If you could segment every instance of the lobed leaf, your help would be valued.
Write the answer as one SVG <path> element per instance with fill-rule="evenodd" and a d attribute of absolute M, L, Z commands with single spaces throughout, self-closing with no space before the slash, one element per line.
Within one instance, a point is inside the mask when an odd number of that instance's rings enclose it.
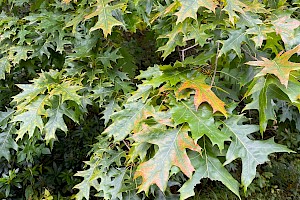
<path fill-rule="evenodd" d="M 148 194 L 149 188 L 152 184 L 156 184 L 162 192 L 166 189 L 169 176 L 169 171 L 172 166 L 177 166 L 186 176 L 191 177 L 194 169 L 189 158 L 186 153 L 186 149 L 188 148 L 194 151 L 201 152 L 200 146 L 193 141 L 188 135 L 187 130 L 182 127 L 179 129 L 173 129 L 165 130 L 161 128 L 151 128 L 138 133 L 134 134 L 133 138 L 138 142 L 145 142 L 158 145 L 159 149 L 153 158 L 139 165 L 135 173 L 134 178 L 141 176 L 143 180 L 138 192 L 145 191 L 146 194 Z"/>
<path fill-rule="evenodd" d="M 256 167 L 260 164 L 262 164 L 268 161 L 268 155 L 272 153 L 279 152 L 294 152 L 286 147 L 286 146 L 274 143 L 274 137 L 267 140 L 260 141 L 250 140 L 248 137 L 249 134 L 259 131 L 259 127 L 256 125 L 242 125 L 240 121 L 244 119 L 243 116 L 233 116 L 223 123 L 225 126 L 223 131 L 228 131 L 232 136 L 232 141 L 226 154 L 226 162 L 223 164 L 225 165 L 229 163 L 238 158 L 242 158 L 242 172 L 241 181 L 245 191 L 255 177 L 256 173 Z"/>

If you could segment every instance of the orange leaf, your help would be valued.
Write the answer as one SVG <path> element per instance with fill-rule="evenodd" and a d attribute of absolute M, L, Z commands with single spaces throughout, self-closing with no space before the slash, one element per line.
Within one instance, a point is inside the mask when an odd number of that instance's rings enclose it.
<path fill-rule="evenodd" d="M 213 113 L 214 112 L 218 111 L 222 113 L 227 117 L 227 113 L 224 106 L 225 106 L 225 103 L 216 96 L 211 90 L 211 86 L 205 84 L 203 76 L 198 79 L 194 80 L 189 80 L 183 83 L 181 87 L 178 90 L 178 92 L 180 92 L 185 89 L 190 88 L 195 90 L 194 104 L 197 110 L 201 103 L 206 102 L 210 104 L 213 109 Z"/>
<path fill-rule="evenodd" d="M 267 74 L 273 74 L 278 77 L 281 83 L 287 87 L 290 73 L 291 71 L 300 69 L 300 63 L 298 63 L 290 62 L 289 60 L 292 55 L 296 53 L 300 53 L 300 45 L 299 45 L 295 47 L 295 48 L 285 52 L 284 54 L 280 53 L 272 60 L 262 57 L 262 61 L 250 61 L 246 63 L 246 64 L 254 66 L 259 66 L 264 68 L 256 75 L 256 77 L 263 76 Z"/>

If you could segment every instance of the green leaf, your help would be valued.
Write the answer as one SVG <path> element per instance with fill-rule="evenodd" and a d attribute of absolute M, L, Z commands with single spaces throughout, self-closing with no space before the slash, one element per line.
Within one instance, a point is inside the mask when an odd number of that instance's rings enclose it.
<path fill-rule="evenodd" d="M 230 31 L 229 38 L 221 43 L 223 43 L 222 49 L 221 47 L 219 54 L 219 58 L 222 54 L 226 54 L 229 51 L 233 49 L 240 58 L 242 56 L 241 51 L 241 44 L 246 41 L 246 31 L 243 29 L 240 29 L 236 30 Z"/>
<path fill-rule="evenodd" d="M 113 98 L 112 101 L 111 99 L 107 105 L 105 105 L 105 110 L 101 113 L 103 114 L 104 124 L 107 125 L 110 119 L 112 114 L 114 113 L 116 107 L 118 107 L 117 103 Z"/>
<path fill-rule="evenodd" d="M 288 83 L 288 87 L 287 88 L 280 84 L 277 84 L 278 87 L 288 96 L 291 103 L 295 105 L 298 109 L 300 112 L 300 82 L 296 79 L 292 77 L 291 77 Z"/>
<path fill-rule="evenodd" d="M 236 13 L 236 12 L 240 13 L 244 13 L 244 12 L 243 8 L 248 6 L 245 5 L 245 4 L 238 0 L 225 0 L 225 7 L 222 9 L 227 12 L 229 16 L 229 21 L 233 24 L 235 24 L 235 21 L 240 18 L 239 17 Z"/>
<path fill-rule="evenodd" d="M 239 182 L 232 177 L 232 176 L 226 169 L 222 164 L 219 159 L 210 152 L 205 148 L 202 154 L 202 156 L 195 154 L 197 153 L 191 152 L 188 157 L 191 157 L 192 162 L 196 169 L 195 172 L 191 178 L 183 184 L 179 191 L 180 193 L 180 200 L 183 200 L 195 195 L 194 191 L 194 187 L 198 184 L 200 183 L 201 179 L 206 178 L 213 180 L 221 181 L 224 185 L 240 198 L 239 193 Z"/>
<path fill-rule="evenodd" d="M 203 24 L 199 25 L 197 21 L 197 23 L 191 24 L 187 26 L 186 32 L 184 37 L 184 41 L 193 40 L 195 40 L 195 43 L 200 45 L 201 46 L 202 46 L 207 43 L 208 39 L 214 36 L 213 35 L 211 32 L 211 31 L 215 29 L 216 25 L 214 24 Z"/>
<path fill-rule="evenodd" d="M 239 27 L 242 29 L 246 29 L 246 34 L 248 35 L 252 35 L 251 39 L 255 42 L 255 47 L 257 48 L 262 46 L 263 42 L 263 41 L 267 39 L 267 33 L 270 33 L 275 31 L 270 27 L 265 24 L 260 20 L 260 16 L 258 14 L 250 12 L 245 12 L 240 15 L 240 19 L 237 23 L 237 27 Z"/>
<path fill-rule="evenodd" d="M 274 106 L 272 106 L 272 98 L 270 98 L 267 94 L 268 89 L 269 85 L 267 81 L 263 78 L 259 78 L 253 80 L 249 87 L 249 92 L 245 96 L 252 95 L 253 102 L 247 104 L 243 110 L 256 109 L 259 111 L 259 124 L 261 133 L 263 133 L 265 130 L 267 126 L 268 120 L 273 119 L 271 120 L 275 120 L 275 115 Z"/>
<path fill-rule="evenodd" d="M 144 72 L 140 72 L 142 73 L 137 77 L 140 79 L 145 78 L 148 80 L 144 80 L 142 86 L 143 84 L 146 88 L 146 85 L 150 85 L 154 88 L 159 88 L 162 84 L 166 83 L 172 86 L 174 86 L 183 80 L 187 80 L 187 72 L 188 71 L 183 68 L 181 68 L 182 64 L 183 63 L 177 62 L 173 65 L 175 66 L 168 65 L 164 65 L 160 66 L 156 65 L 152 68 L 150 68 Z M 177 64 L 181 67 L 177 67 L 176 65 Z"/>
<path fill-rule="evenodd" d="M 138 85 L 138 89 L 137 90 L 133 92 L 132 96 L 128 98 L 128 102 L 135 101 L 141 98 L 143 102 L 144 103 L 145 103 L 150 94 L 152 90 L 152 86 L 150 85 L 145 85 L 141 84 L 143 85 Z"/>
<path fill-rule="evenodd" d="M 41 117 L 41 114 L 45 113 L 44 107 L 45 103 L 45 96 L 39 96 L 37 99 L 30 104 L 25 107 L 26 111 L 22 113 L 15 116 L 12 120 L 12 122 L 21 122 L 20 127 L 16 134 L 18 135 L 16 139 L 22 139 L 25 133 L 28 133 L 30 139 L 32 137 L 36 128 L 40 128 L 39 129 L 41 133 L 44 127 L 44 124 Z"/>
<path fill-rule="evenodd" d="M 10 149 L 18 150 L 18 146 L 17 144 L 12 137 L 16 132 L 14 125 L 9 125 L 4 131 L 0 133 L 0 158 L 4 157 L 7 161 L 10 161 L 11 157 Z"/>
<path fill-rule="evenodd" d="M 14 102 L 19 103 L 25 100 L 27 101 L 25 102 L 29 102 L 31 101 L 40 94 L 44 93 L 44 92 L 46 89 L 45 85 L 44 87 L 41 87 L 37 85 L 33 84 L 18 84 L 16 85 L 24 91 L 13 97 L 13 101 L 16 101 Z"/>
<path fill-rule="evenodd" d="M 86 14 L 88 9 L 80 9 L 80 7 L 77 11 L 77 12 L 74 17 L 70 20 L 70 18 L 66 24 L 65 23 L 65 28 L 72 26 L 72 33 L 76 33 L 76 29 L 78 25 L 84 18 L 85 12 Z"/>
<path fill-rule="evenodd" d="M 11 66 L 10 62 L 6 57 L 2 57 L 0 60 L 0 79 L 5 79 L 5 74 L 6 72 L 9 73 L 12 66 Z"/>
<path fill-rule="evenodd" d="M 256 48 L 260 48 L 262 46 L 263 42 L 263 41 L 267 40 L 268 37 L 267 34 L 272 32 L 272 29 L 264 25 L 258 25 L 260 26 L 255 26 L 246 30 L 246 33 L 249 34 L 254 35 L 254 36 L 250 38 L 255 42 L 255 46 Z M 266 44 L 264 48 L 268 48 Z"/>
<path fill-rule="evenodd" d="M 160 127 L 156 128 L 150 128 L 138 133 L 133 136 L 134 140 L 138 142 L 145 142 L 158 145 L 159 149 L 153 158 L 139 165 L 135 173 L 134 177 L 136 178 L 142 176 L 143 180 L 138 192 L 145 191 L 146 194 L 148 194 L 149 188 L 152 184 L 156 184 L 163 192 L 166 189 L 169 176 L 169 171 L 172 166 L 178 166 L 181 170 L 186 176 L 191 177 L 194 169 L 189 158 L 186 153 L 186 149 L 188 148 L 194 151 L 201 152 L 201 148 L 188 136 L 188 132 L 184 128 L 176 129 L 172 129 L 166 130 Z"/>
<path fill-rule="evenodd" d="M 275 111 L 275 107 L 272 99 L 279 99 L 285 101 L 290 101 L 297 105 L 297 91 L 291 91 L 291 89 L 296 89 L 294 84 L 291 83 L 291 87 L 287 89 L 281 84 L 280 84 L 279 80 L 272 76 L 267 76 L 267 78 L 261 77 L 255 78 L 249 86 L 247 92 L 245 96 L 251 95 L 253 101 L 245 106 L 244 110 L 255 109 L 259 110 L 259 120 L 260 132 L 263 133 L 266 129 L 268 120 L 276 120 Z"/>
<path fill-rule="evenodd" d="M 22 60 L 26 61 L 28 58 L 27 52 L 32 51 L 32 49 L 28 46 L 14 46 L 9 49 L 9 54 L 8 58 L 11 62 L 12 60 L 13 65 L 16 65 L 17 64 Z"/>
<path fill-rule="evenodd" d="M 9 119 L 11 118 L 15 111 L 12 109 L 7 109 L 7 112 L 0 112 L 0 123 L 1 129 L 6 129 L 6 128 L 8 124 Z"/>
<path fill-rule="evenodd" d="M 90 165 L 90 168 L 87 170 L 78 172 L 73 176 L 79 176 L 84 178 L 84 180 L 80 183 L 73 187 L 79 189 L 79 191 L 76 195 L 76 200 L 82 200 L 83 198 L 88 199 L 89 199 L 90 195 L 90 187 L 94 187 L 97 191 L 98 190 L 100 189 L 100 185 L 97 179 L 103 178 L 104 172 L 99 169 L 98 164 L 99 161 L 93 162 L 89 161 L 91 162 L 84 162 L 88 165 Z"/>
<path fill-rule="evenodd" d="M 48 144 L 52 139 L 56 140 L 56 136 L 55 133 L 57 129 L 59 129 L 65 132 L 69 131 L 68 130 L 63 118 L 64 112 L 64 108 L 63 110 L 62 105 L 59 104 L 58 98 L 55 98 L 57 99 L 53 99 L 50 103 L 47 104 L 51 107 L 50 108 L 46 110 L 47 114 L 48 120 L 44 127 L 45 135 L 46 144 Z"/>
<path fill-rule="evenodd" d="M 186 122 L 188 123 L 192 134 L 192 138 L 196 141 L 205 135 L 210 139 L 213 145 L 217 144 L 220 150 L 224 149 L 224 141 L 230 141 L 230 135 L 220 131 L 215 123 L 211 109 L 206 105 L 201 106 L 197 111 L 191 102 L 186 102 L 182 101 L 175 104 L 175 106 L 171 110 L 172 116 L 174 120 L 177 125 Z"/>
<path fill-rule="evenodd" d="M 114 141 L 120 141 L 122 140 L 131 133 L 135 126 L 138 121 L 142 120 L 142 117 L 145 106 L 141 101 L 137 101 L 139 102 L 131 102 L 124 105 L 125 108 L 122 110 L 114 113 L 110 118 L 114 121 L 113 122 L 109 127 L 104 130 L 103 134 L 106 134 L 111 137 L 114 137 Z"/>
<path fill-rule="evenodd" d="M 49 93 L 52 95 L 61 95 L 61 99 L 62 103 L 68 100 L 76 102 L 78 105 L 82 105 L 81 99 L 83 98 L 77 94 L 77 91 L 83 88 L 83 87 L 76 85 L 72 85 L 72 82 L 68 81 L 65 82 L 61 83 L 62 84 L 57 84 L 55 88 Z"/>
<path fill-rule="evenodd" d="M 278 54 L 278 50 L 280 51 L 284 50 L 283 46 L 280 44 L 281 40 L 280 36 L 278 35 L 275 32 L 267 34 L 266 44 L 265 45 L 263 49 L 263 50 L 270 49 L 271 49 L 273 53 Z"/>
<path fill-rule="evenodd" d="M 163 51 L 163 55 L 162 56 L 164 59 L 169 55 L 175 50 L 176 46 L 184 46 L 185 44 L 183 41 L 183 34 L 186 27 L 184 26 L 187 24 L 182 23 L 178 23 L 180 24 L 175 25 L 171 31 L 165 35 L 161 35 L 157 38 L 167 38 L 168 40 L 168 42 L 164 45 L 160 47 L 159 47 L 157 51 Z"/>
<path fill-rule="evenodd" d="M 178 16 L 177 20 L 177 24 L 184 21 L 185 19 L 189 17 L 194 19 L 197 20 L 197 12 L 199 8 L 200 7 L 204 7 L 214 12 L 215 12 L 216 5 L 214 1 L 212 0 L 177 0 L 180 2 L 181 6 L 180 10 L 174 14 Z"/>
<path fill-rule="evenodd" d="M 96 30 L 98 29 L 102 29 L 104 34 L 104 37 L 107 37 L 109 33 L 110 35 L 111 33 L 111 31 L 114 26 L 122 26 L 123 24 L 115 18 L 112 15 L 112 11 L 118 9 L 122 8 L 125 5 L 121 3 L 110 6 L 109 3 L 113 1 L 111 0 L 97 0 L 97 4 L 93 5 L 97 7 L 95 11 L 94 11 L 90 14 L 84 17 L 85 19 L 89 19 L 93 17 L 98 16 L 98 20 L 96 24 L 90 29 L 91 32 Z"/>
<path fill-rule="evenodd" d="M 105 68 L 111 68 L 112 66 L 111 67 L 111 62 L 115 62 L 116 64 L 117 59 L 123 58 L 123 57 L 117 54 L 119 50 L 120 49 L 116 49 L 112 51 L 111 48 L 108 48 L 105 52 L 97 56 L 97 63 L 99 60 L 103 64 Z"/>
<path fill-rule="evenodd" d="M 125 186 L 124 181 L 126 177 L 126 172 L 127 172 L 126 168 L 116 169 L 113 168 L 109 170 L 109 171 L 104 178 L 106 178 L 100 182 L 100 187 L 104 194 L 102 195 L 100 195 L 104 197 L 104 199 L 123 199 L 123 194 L 122 196 L 123 191 L 127 189 Z"/>
<path fill-rule="evenodd" d="M 186 58 L 183 62 L 184 65 L 193 65 L 200 66 L 205 65 L 211 61 L 211 59 L 217 54 L 210 52 L 205 53 L 207 52 L 203 53 L 201 53 L 195 57 L 191 56 Z"/>
<path fill-rule="evenodd" d="M 255 177 L 256 173 L 256 167 L 260 164 L 262 164 L 268 161 L 268 155 L 275 152 L 293 152 L 283 145 L 277 144 L 274 141 L 274 137 L 267 140 L 258 141 L 248 139 L 248 135 L 258 131 L 259 127 L 256 125 L 244 125 L 240 124 L 246 119 L 242 116 L 233 116 L 223 123 L 225 126 L 223 131 L 228 131 L 232 136 L 232 142 L 230 145 L 226 155 L 226 161 L 224 165 L 228 164 L 234 160 L 238 158 L 242 158 L 242 172 L 241 181 L 245 191 Z"/>

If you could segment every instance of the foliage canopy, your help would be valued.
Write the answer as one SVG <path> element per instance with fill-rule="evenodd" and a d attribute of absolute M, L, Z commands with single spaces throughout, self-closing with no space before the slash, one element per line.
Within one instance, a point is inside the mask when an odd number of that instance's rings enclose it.
<path fill-rule="evenodd" d="M 163 193 L 165 199 L 186 199 L 194 195 L 194 187 L 205 178 L 220 181 L 240 199 L 240 186 L 245 192 L 257 174 L 257 166 L 267 162 L 270 154 L 278 152 L 293 152 L 290 148 L 274 141 L 275 132 L 283 130 L 284 123 L 291 123 L 285 130 L 300 131 L 300 17 L 299 0 L 253 1 L 235 0 L 79 0 L 17 1 L 1 0 L 0 5 L 0 88 L 1 96 L 0 129 L 0 158 L 1 162 L 0 197 L 15 198 L 20 194 L 13 192 L 13 188 L 22 188 L 22 194 L 28 199 L 51 199 L 54 192 L 45 184 L 45 190 L 37 189 L 35 176 L 43 171 L 43 161 L 39 160 L 44 155 L 55 155 L 56 149 L 70 147 L 64 140 L 70 136 L 78 155 L 82 149 L 89 156 L 83 164 L 61 174 L 62 169 L 53 161 L 53 173 L 62 178 L 71 186 L 63 193 L 76 200 L 87 199 L 93 196 L 109 199 L 140 199 L 156 197 Z M 237 178 L 230 169 L 233 165 L 242 168 Z M 64 161 L 66 165 L 73 165 Z"/>

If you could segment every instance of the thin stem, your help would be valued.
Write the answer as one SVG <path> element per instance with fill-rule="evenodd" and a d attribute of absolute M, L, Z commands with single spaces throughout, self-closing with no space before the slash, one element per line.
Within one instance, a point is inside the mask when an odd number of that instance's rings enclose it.
<path fill-rule="evenodd" d="M 215 71 L 217 72 L 225 74 L 238 81 L 239 81 L 239 79 L 233 76 L 226 72 L 222 71 Z"/>
<path fill-rule="evenodd" d="M 219 42 L 217 42 L 217 49 L 215 62 L 215 66 L 213 75 L 210 86 L 211 86 L 215 83 L 214 82 L 216 75 L 217 67 L 218 63 L 219 51 Z"/>
<path fill-rule="evenodd" d="M 179 54 L 180 60 L 183 61 L 182 58 L 181 52 L 179 48 L 179 46 L 176 47 L 176 48 Z"/>
<path fill-rule="evenodd" d="M 257 60 L 258 60 L 255 56 L 251 55 L 251 53 L 247 51 L 242 47 L 241 46 L 242 51 L 250 56 L 252 59 Z"/>
<path fill-rule="evenodd" d="M 197 44 L 195 44 L 191 46 L 181 50 L 182 51 L 186 51 L 195 47 L 199 45 Z"/>
<path fill-rule="evenodd" d="M 130 149 L 130 148 L 125 140 L 122 140 L 125 145 L 126 146 L 129 151 Z"/>
<path fill-rule="evenodd" d="M 197 44 L 195 44 L 191 46 L 184 49 L 180 50 L 181 54 L 180 53 L 181 61 L 183 61 L 185 60 L 185 51 L 186 51 L 195 47 L 199 45 Z"/>

